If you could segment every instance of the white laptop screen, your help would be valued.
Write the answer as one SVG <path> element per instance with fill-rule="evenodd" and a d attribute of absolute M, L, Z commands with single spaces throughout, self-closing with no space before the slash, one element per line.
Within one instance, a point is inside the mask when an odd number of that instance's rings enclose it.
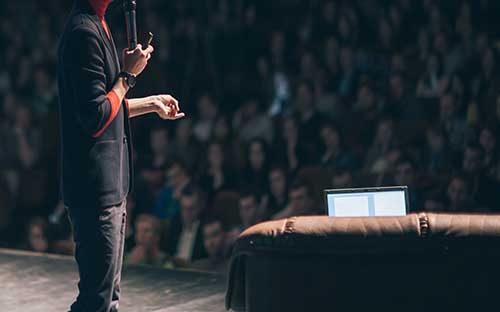
<path fill-rule="evenodd" d="M 406 202 L 406 193 L 404 189 L 391 190 L 363 191 L 358 192 L 356 191 L 343 192 L 339 191 L 333 192 L 327 192 L 327 201 L 328 215 L 334 217 L 346 217 L 369 216 L 405 216 L 407 211 Z"/>

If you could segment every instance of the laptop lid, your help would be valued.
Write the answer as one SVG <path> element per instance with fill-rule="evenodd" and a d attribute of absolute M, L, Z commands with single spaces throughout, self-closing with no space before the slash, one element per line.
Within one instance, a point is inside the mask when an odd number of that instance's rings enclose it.
<path fill-rule="evenodd" d="M 409 210 L 409 205 L 408 188 L 405 186 L 393 186 L 389 187 L 358 188 L 346 189 L 331 189 L 325 190 L 325 203 L 327 215 L 333 217 L 349 217 L 382 216 L 403 216 L 407 214 Z"/>

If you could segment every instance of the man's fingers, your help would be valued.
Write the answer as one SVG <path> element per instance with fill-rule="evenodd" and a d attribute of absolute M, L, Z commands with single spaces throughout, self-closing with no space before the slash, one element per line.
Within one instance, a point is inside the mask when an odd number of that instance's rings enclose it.
<path fill-rule="evenodd" d="M 179 112 L 180 110 L 179 104 L 177 100 L 176 99 L 172 97 L 172 100 L 175 105 L 176 112 Z"/>
<path fill-rule="evenodd" d="M 154 47 L 151 45 L 149 45 L 144 51 L 144 52 L 149 54 L 153 52 L 154 51 Z"/>
<path fill-rule="evenodd" d="M 175 119 L 179 119 L 185 117 L 185 113 L 177 113 L 174 118 Z"/>

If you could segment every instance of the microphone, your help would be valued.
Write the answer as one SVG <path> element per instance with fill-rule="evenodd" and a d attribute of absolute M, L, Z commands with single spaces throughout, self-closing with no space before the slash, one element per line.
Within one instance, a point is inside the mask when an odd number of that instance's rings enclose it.
<path fill-rule="evenodd" d="M 123 6 L 125 17 L 129 50 L 134 50 L 137 46 L 137 38 L 136 15 L 136 0 L 124 0 Z"/>

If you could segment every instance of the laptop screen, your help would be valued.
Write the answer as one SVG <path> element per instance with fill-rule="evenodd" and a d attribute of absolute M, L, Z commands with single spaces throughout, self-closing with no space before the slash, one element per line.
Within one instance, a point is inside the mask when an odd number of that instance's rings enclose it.
<path fill-rule="evenodd" d="M 350 217 L 373 216 L 402 216 L 406 215 L 408 210 L 407 203 L 407 187 L 388 187 L 386 188 L 373 188 L 357 189 L 335 190 L 329 190 L 325 191 L 328 216 L 337 217 Z"/>

